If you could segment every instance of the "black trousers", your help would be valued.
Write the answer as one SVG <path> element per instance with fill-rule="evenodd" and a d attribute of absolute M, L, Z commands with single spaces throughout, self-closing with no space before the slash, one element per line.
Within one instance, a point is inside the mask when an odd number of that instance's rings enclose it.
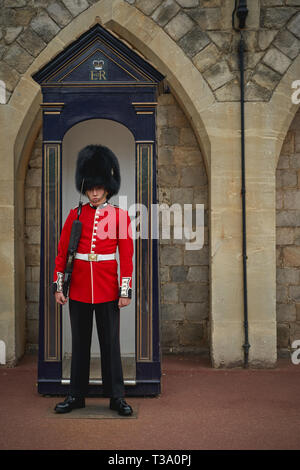
<path fill-rule="evenodd" d="M 103 384 L 104 395 L 108 397 L 124 397 L 124 389 L 123 374 L 120 351 L 120 310 L 118 306 L 118 300 L 96 304 L 89 304 L 69 299 L 69 305 L 72 339 L 72 352 L 71 369 L 70 394 L 75 397 L 85 397 L 88 393 L 90 363 L 90 354 L 93 319 L 93 312 L 95 311 L 96 324 L 101 354 L 102 384 Z"/>

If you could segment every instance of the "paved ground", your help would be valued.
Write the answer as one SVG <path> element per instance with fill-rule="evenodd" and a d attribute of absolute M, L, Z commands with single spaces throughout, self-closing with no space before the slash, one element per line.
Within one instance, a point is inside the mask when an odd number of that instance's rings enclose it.
<path fill-rule="evenodd" d="M 210 367 L 207 359 L 193 356 L 165 356 L 163 360 L 162 394 L 156 398 L 128 397 L 128 402 L 139 411 L 136 419 L 61 419 L 52 415 L 50 411 L 60 399 L 56 397 L 43 397 L 38 394 L 36 388 L 36 356 L 26 356 L 16 368 L 0 367 L 0 449 L 71 449 L 142 450 L 235 449 L 300 449 L 300 366 L 293 365 L 289 359 L 279 360 L 277 369 L 267 370 L 246 370 L 242 369 L 222 370 L 215 370 Z M 89 398 L 86 405 L 108 404 L 108 398 Z"/>

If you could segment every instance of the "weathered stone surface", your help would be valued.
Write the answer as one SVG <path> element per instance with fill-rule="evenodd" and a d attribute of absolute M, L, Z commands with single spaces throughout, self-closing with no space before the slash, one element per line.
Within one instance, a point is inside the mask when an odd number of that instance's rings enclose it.
<path fill-rule="evenodd" d="M 277 304 L 277 321 L 280 322 L 292 322 L 296 321 L 296 309 L 295 304 Z"/>
<path fill-rule="evenodd" d="M 13 68 L 17 70 L 20 73 L 24 73 L 32 62 L 33 62 L 34 58 L 34 57 L 30 55 L 27 51 L 17 44 L 13 44 L 8 50 L 4 56 L 4 61 Z"/>
<path fill-rule="evenodd" d="M 287 27 L 289 31 L 290 31 L 296 36 L 300 39 L 300 11 L 289 23 Z"/>
<path fill-rule="evenodd" d="M 181 247 L 173 246 L 162 246 L 160 249 L 160 261 L 162 265 L 182 265 L 183 263 L 183 253 Z"/>
<path fill-rule="evenodd" d="M 258 65 L 252 78 L 252 80 L 262 87 L 272 91 L 279 82 L 281 78 L 281 75 L 277 72 L 276 72 L 269 67 L 261 63 L 261 64 Z"/>
<path fill-rule="evenodd" d="M 284 257 L 284 264 L 285 266 L 289 266 L 300 267 L 300 247 L 298 246 L 286 246 L 288 247 L 284 247 L 283 251 Z"/>
<path fill-rule="evenodd" d="M 14 42 L 17 38 L 21 32 L 23 28 L 24 27 L 21 26 L 17 27 L 8 27 L 6 30 L 5 38 L 4 39 L 6 44 L 10 44 Z"/>
<path fill-rule="evenodd" d="M 36 57 L 43 50 L 46 45 L 46 44 L 42 39 L 42 38 L 35 33 L 31 28 L 27 28 L 20 36 L 17 40 L 18 43 L 28 52 L 33 56 Z"/>
<path fill-rule="evenodd" d="M 223 85 L 227 82 L 231 81 L 234 77 L 233 73 L 230 70 L 226 61 L 225 60 L 221 60 L 221 61 L 217 63 L 204 72 L 203 75 L 213 90 L 215 90 Z"/>
<path fill-rule="evenodd" d="M 177 3 L 173 0 L 166 0 L 156 9 L 152 15 L 152 19 L 156 22 L 161 26 L 165 26 L 178 12 L 180 8 Z"/>
<path fill-rule="evenodd" d="M 291 64 L 291 60 L 285 55 L 277 49 L 273 47 L 273 48 L 269 49 L 265 55 L 263 59 L 263 62 L 267 65 L 271 67 L 277 72 L 281 74 L 284 74 L 290 65 Z"/>
<path fill-rule="evenodd" d="M 197 281 L 208 282 L 208 266 L 190 266 L 188 272 L 187 277 L 187 281 Z"/>
<path fill-rule="evenodd" d="M 35 17 L 31 22 L 31 27 L 47 44 L 60 30 L 59 26 L 45 13 L 44 12 Z"/>
<path fill-rule="evenodd" d="M 160 311 L 161 317 L 163 321 L 180 321 L 184 320 L 185 312 L 184 304 L 168 304 L 162 303 L 160 309 Z"/>
<path fill-rule="evenodd" d="M 55 3 L 51 3 L 47 8 L 47 10 L 52 19 L 60 26 L 63 27 L 67 25 L 72 19 L 72 16 L 69 11 L 60 4 L 56 2 Z"/>
<path fill-rule="evenodd" d="M 179 138 L 180 132 L 179 134 L 179 129 L 175 127 L 174 128 L 166 127 L 167 128 L 162 128 L 158 137 L 159 137 L 158 141 L 160 146 L 174 146 L 179 144 Z"/>
<path fill-rule="evenodd" d="M 278 33 L 278 31 L 276 30 L 260 30 L 258 33 L 258 47 L 262 50 L 266 50 L 270 45 Z"/>
<path fill-rule="evenodd" d="M 294 229 L 291 227 L 278 227 L 276 233 L 276 244 L 279 245 L 288 245 L 293 244 L 294 240 Z"/>
<path fill-rule="evenodd" d="M 294 301 L 299 303 L 300 301 L 300 286 L 290 286 L 289 290 L 290 298 Z M 298 262 L 298 266 L 299 268 L 299 264 Z"/>
<path fill-rule="evenodd" d="M 192 266 L 199 265 L 208 265 L 209 261 L 208 254 L 208 247 L 206 244 L 205 246 L 199 250 L 195 250 L 189 251 L 191 250 L 185 250 L 184 253 L 184 265 Z"/>
<path fill-rule="evenodd" d="M 172 188 L 171 191 L 171 200 L 172 204 L 174 203 L 187 204 L 191 204 L 193 200 L 193 188 L 183 188 L 179 187 L 181 188 Z"/>
<path fill-rule="evenodd" d="M 169 283 L 164 284 L 162 287 L 162 293 L 164 302 L 178 302 L 178 288 L 176 283 L 169 282 Z"/>
<path fill-rule="evenodd" d="M 193 62 L 197 68 L 200 72 L 203 72 L 213 65 L 220 59 L 221 55 L 221 53 L 217 47 L 212 43 L 206 46 L 206 47 L 193 57 Z"/>
<path fill-rule="evenodd" d="M 19 73 L 13 68 L 9 66 L 9 65 L 2 61 L 0 65 L 0 80 L 4 81 L 4 82 L 6 86 L 6 90 L 12 91 L 14 89 L 18 82 L 20 77 Z"/>
<path fill-rule="evenodd" d="M 135 5 L 146 15 L 151 15 L 156 8 L 162 3 L 162 0 L 136 0 L 136 1 Z"/>
<path fill-rule="evenodd" d="M 185 282 L 187 283 L 180 284 L 178 289 L 179 291 L 179 301 L 182 302 L 200 302 L 207 301 L 208 299 L 208 286 L 199 284 L 200 283 L 189 282 Z"/>
<path fill-rule="evenodd" d="M 300 226 L 300 210 L 295 211 L 281 210 L 277 211 L 276 218 L 276 225 L 279 226 L 283 227 L 290 226 Z"/>
<path fill-rule="evenodd" d="M 186 14 L 181 11 L 165 26 L 165 31 L 176 41 L 178 41 L 194 27 L 194 23 Z"/>
<path fill-rule="evenodd" d="M 292 34 L 288 31 L 284 30 L 279 32 L 275 39 L 273 43 L 277 48 L 287 56 L 292 59 L 293 59 L 298 55 L 300 48 L 300 41 Z"/>
<path fill-rule="evenodd" d="M 201 341 L 203 337 L 203 328 L 201 324 L 195 323 L 191 324 L 189 323 L 185 323 L 181 325 L 180 324 L 179 331 L 180 343 L 187 346 L 193 346 L 200 345 Z"/>
<path fill-rule="evenodd" d="M 187 266 L 173 266 L 170 268 L 170 272 L 171 280 L 175 282 L 182 282 L 186 281 L 187 278 L 188 268 Z"/>
<path fill-rule="evenodd" d="M 272 94 L 272 91 L 260 86 L 256 83 L 252 82 L 248 82 L 245 86 L 245 101 L 267 101 L 271 98 Z"/>
<path fill-rule="evenodd" d="M 28 26 L 30 22 L 36 14 L 36 10 L 37 9 L 32 6 L 29 7 L 17 9 L 15 11 L 15 25 L 26 26 Z"/>
<path fill-rule="evenodd" d="M 208 319 L 209 311 L 209 307 L 207 302 L 190 302 L 186 303 L 186 311 L 185 316 L 188 321 L 197 322 Z"/>
<path fill-rule="evenodd" d="M 207 184 L 207 176 L 205 172 L 203 167 L 200 167 L 194 166 L 192 167 L 182 168 L 181 173 L 181 185 L 184 187 L 198 186 L 202 186 Z"/>
<path fill-rule="evenodd" d="M 87 0 L 62 0 L 63 3 L 73 16 L 76 16 L 85 10 L 89 7 Z"/>
<path fill-rule="evenodd" d="M 241 93 L 240 89 L 239 80 L 235 79 L 230 82 L 219 88 L 215 91 L 216 96 L 219 102 L 220 101 L 239 101 Z"/>
<path fill-rule="evenodd" d="M 232 41 L 233 33 L 229 32 L 221 31 L 208 31 L 208 33 L 207 33 L 211 40 L 215 43 L 219 50 L 226 53 L 230 51 Z"/>
<path fill-rule="evenodd" d="M 202 31 L 216 30 L 221 29 L 221 12 L 220 8 L 194 8 L 187 11 L 191 18 L 198 23 Z"/>
<path fill-rule="evenodd" d="M 277 268 L 276 273 L 276 280 L 278 284 L 291 285 L 296 285 L 300 284 L 300 272 L 297 268 L 291 267 L 285 267 L 283 268 Z"/>
<path fill-rule="evenodd" d="M 180 176 L 178 171 L 177 170 L 176 166 L 171 166 L 165 167 L 167 166 L 163 166 L 158 169 L 158 184 L 164 186 L 170 187 L 171 186 L 178 185 Z"/>
<path fill-rule="evenodd" d="M 199 2 L 199 0 L 177 0 L 177 3 L 184 8 L 190 8 L 198 6 Z"/>
<path fill-rule="evenodd" d="M 264 28 L 279 29 L 283 28 L 283 27 L 296 11 L 295 8 L 289 7 L 283 7 L 281 8 L 262 8 L 261 13 L 261 27 Z"/>
<path fill-rule="evenodd" d="M 182 38 L 179 42 L 180 47 L 183 49 L 187 56 L 192 57 L 200 51 L 209 44 L 210 40 L 206 33 L 202 31 L 200 27 L 195 27 Z"/>
<path fill-rule="evenodd" d="M 290 335 L 289 326 L 285 324 L 279 324 L 277 327 L 277 346 L 279 349 L 283 348 L 287 348 L 289 345 L 289 341 Z"/>

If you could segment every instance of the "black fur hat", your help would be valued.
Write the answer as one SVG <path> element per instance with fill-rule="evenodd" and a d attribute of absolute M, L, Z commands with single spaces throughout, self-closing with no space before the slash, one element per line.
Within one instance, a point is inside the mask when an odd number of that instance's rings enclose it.
<path fill-rule="evenodd" d="M 82 189 L 82 194 L 96 186 L 103 186 L 108 192 L 107 199 L 118 193 L 121 181 L 119 163 L 115 154 L 107 147 L 100 145 L 88 145 L 81 150 L 78 155 L 75 178 L 76 188 L 80 193 Z"/>

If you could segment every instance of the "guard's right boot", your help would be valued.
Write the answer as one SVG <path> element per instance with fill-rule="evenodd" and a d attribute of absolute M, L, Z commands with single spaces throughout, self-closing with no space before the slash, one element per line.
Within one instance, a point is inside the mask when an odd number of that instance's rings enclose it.
<path fill-rule="evenodd" d="M 74 409 L 83 408 L 85 407 L 85 399 L 81 397 L 74 397 L 70 395 L 68 395 L 64 401 L 60 403 L 57 404 L 54 409 L 56 413 L 66 413 L 70 412 Z"/>

